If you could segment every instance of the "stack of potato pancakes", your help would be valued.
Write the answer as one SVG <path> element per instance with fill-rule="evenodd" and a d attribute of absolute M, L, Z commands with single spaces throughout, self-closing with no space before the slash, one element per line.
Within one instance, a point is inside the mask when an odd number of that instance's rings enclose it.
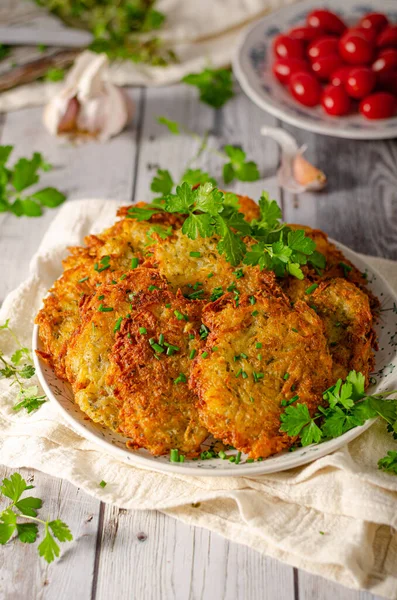
<path fill-rule="evenodd" d="M 155 456 L 177 449 L 190 458 L 197 456 L 202 443 L 209 435 L 248 454 L 250 458 L 266 457 L 291 446 L 295 440 L 280 430 L 280 415 L 291 402 L 305 403 L 312 415 L 323 401 L 323 391 L 354 369 L 364 374 L 367 385 L 373 367 L 376 342 L 373 326 L 373 315 L 377 302 L 366 288 L 366 279 L 319 230 L 290 225 L 291 229 L 303 229 L 326 259 L 326 268 L 320 270 L 308 264 L 302 267 L 304 278 L 291 277 L 277 278 L 273 272 L 250 265 L 233 266 L 217 251 L 217 235 L 193 240 L 182 233 L 180 216 L 163 212 L 141 222 L 129 217 L 127 207 L 119 211 L 120 220 L 101 234 L 87 236 L 84 247 L 74 247 L 64 262 L 64 272 L 51 289 L 37 318 L 42 346 L 41 357 L 51 365 L 59 378 L 71 383 L 76 403 L 92 420 L 124 435 L 130 448 L 146 448 Z M 239 210 L 248 222 L 258 217 L 258 206 L 252 199 L 238 196 Z"/>

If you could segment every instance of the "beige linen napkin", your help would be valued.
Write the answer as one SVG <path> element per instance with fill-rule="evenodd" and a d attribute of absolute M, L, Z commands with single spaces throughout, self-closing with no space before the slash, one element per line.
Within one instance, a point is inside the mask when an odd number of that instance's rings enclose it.
<path fill-rule="evenodd" d="M 397 477 L 378 471 L 376 460 L 397 447 L 381 422 L 377 423 L 349 445 L 304 467 L 281 473 L 253 478 L 246 477 L 209 478 L 162 474 L 136 468 L 119 461 L 73 432 L 51 403 L 44 404 L 37 412 L 30 415 L 13 412 L 14 393 L 3 379 L 0 383 L 0 462 L 10 467 L 32 467 L 55 476 L 61 476 L 102 501 L 133 509 L 158 509 L 187 523 L 204 527 L 280 560 L 356 589 L 364 589 L 395 600 L 397 595 Z M 114 221 L 116 206 L 114 202 L 98 200 L 68 202 L 62 207 L 42 241 L 39 251 L 32 259 L 29 278 L 7 297 L 0 312 L 0 323 L 9 317 L 11 325 L 26 344 L 30 344 L 33 320 L 44 294 L 61 271 L 61 259 L 66 255 L 65 246 L 81 243 L 83 237 L 91 231 L 99 231 Z M 368 262 L 380 270 L 397 290 L 397 263 L 368 257 Z M 0 347 L 9 353 L 12 349 L 6 332 L 0 332 Z M 102 479 L 108 483 L 103 490 L 98 484 Z"/>
<path fill-rule="evenodd" d="M 220 67 L 230 64 L 240 34 L 245 26 L 270 11 L 291 3 L 296 0 L 158 0 L 156 7 L 168 17 L 165 25 L 156 34 L 174 49 L 179 59 L 178 63 L 164 67 L 153 67 L 128 61 L 117 61 L 112 64 L 110 70 L 110 80 L 119 85 L 138 85 L 153 86 L 170 84 L 180 81 L 183 76 L 192 72 L 199 72 L 206 66 Z M 33 0 L 1 0 L 0 13 L 0 25 L 14 25 L 56 29 L 62 28 L 63 24 L 55 17 L 42 8 L 34 4 Z M 63 84 L 47 83 L 28 84 L 0 94 L 0 112 L 15 110 L 24 106 L 44 104 Z M 27 48 L 31 56 L 38 51 L 34 48 Z M 16 58 L 12 56 L 6 61 L 11 63 Z M 22 49 L 18 49 L 20 57 Z"/>

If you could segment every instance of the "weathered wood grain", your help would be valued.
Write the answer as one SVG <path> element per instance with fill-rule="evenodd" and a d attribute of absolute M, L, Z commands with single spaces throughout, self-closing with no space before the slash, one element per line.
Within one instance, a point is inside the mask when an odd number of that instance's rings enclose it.
<path fill-rule="evenodd" d="M 130 93 L 137 106 L 137 111 L 135 119 L 128 129 L 105 144 L 90 143 L 77 146 L 61 142 L 47 133 L 41 122 L 41 108 L 30 108 L 8 113 L 4 118 L 4 124 L 1 136 L 1 143 L 15 145 L 11 158 L 13 162 L 22 156 L 30 157 L 34 151 L 40 151 L 53 166 L 52 171 L 43 174 L 41 187 L 56 186 L 67 195 L 68 200 L 87 198 L 108 198 L 119 203 L 129 201 L 132 193 L 135 158 L 137 125 L 140 120 L 140 90 L 135 90 Z M 55 216 L 58 209 L 47 209 L 42 217 L 34 219 L 24 217 L 18 218 L 12 214 L 4 213 L 0 215 L 0 271 L 8 274 L 2 281 L 0 300 L 12 289 L 26 278 L 31 257 L 37 249 L 44 233 Z"/>
<path fill-rule="evenodd" d="M 307 158 L 328 174 L 329 185 L 322 193 L 307 193 L 294 197 L 290 194 L 285 194 L 285 217 L 287 221 L 303 223 L 320 228 L 339 241 L 359 252 L 397 259 L 397 140 L 365 141 L 345 140 L 312 134 L 287 125 L 284 127 L 295 136 L 301 144 L 308 144 Z"/>

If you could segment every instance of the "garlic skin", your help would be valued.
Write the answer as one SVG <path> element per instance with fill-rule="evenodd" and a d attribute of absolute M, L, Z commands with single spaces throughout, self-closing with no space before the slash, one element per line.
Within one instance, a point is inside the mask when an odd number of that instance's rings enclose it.
<path fill-rule="evenodd" d="M 297 194 L 306 191 L 318 191 L 324 188 L 328 182 L 325 174 L 306 160 L 303 156 L 307 146 L 299 148 L 295 139 L 287 132 L 280 128 L 274 128 L 265 126 L 261 128 L 261 135 L 270 137 L 280 145 L 281 151 L 281 163 L 277 173 L 279 185 L 284 189 L 292 193 Z"/>
<path fill-rule="evenodd" d="M 121 132 L 133 116 L 134 110 L 132 101 L 122 89 L 107 81 L 108 60 L 105 54 L 97 54 L 86 50 L 77 59 L 66 79 L 63 87 L 60 92 L 56 94 L 46 106 L 43 113 L 43 122 L 48 131 L 53 135 L 64 135 L 73 139 L 86 139 L 94 137 L 101 141 L 105 141 Z"/>

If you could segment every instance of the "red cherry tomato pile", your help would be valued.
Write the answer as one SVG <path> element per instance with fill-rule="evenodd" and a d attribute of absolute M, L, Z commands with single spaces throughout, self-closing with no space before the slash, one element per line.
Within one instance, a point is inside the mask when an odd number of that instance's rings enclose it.
<path fill-rule="evenodd" d="M 298 102 L 310 108 L 321 104 L 325 112 L 334 116 L 346 115 L 358 109 L 361 114 L 369 119 L 379 119 L 392 117 L 397 112 L 397 24 L 393 25 L 383 13 L 370 13 L 361 18 L 355 26 L 350 28 L 335 14 L 327 10 L 317 9 L 307 15 L 305 25 L 294 28 L 287 33 L 278 35 L 273 41 L 273 49 L 275 58 L 272 68 L 274 76 L 284 85 Z"/>

